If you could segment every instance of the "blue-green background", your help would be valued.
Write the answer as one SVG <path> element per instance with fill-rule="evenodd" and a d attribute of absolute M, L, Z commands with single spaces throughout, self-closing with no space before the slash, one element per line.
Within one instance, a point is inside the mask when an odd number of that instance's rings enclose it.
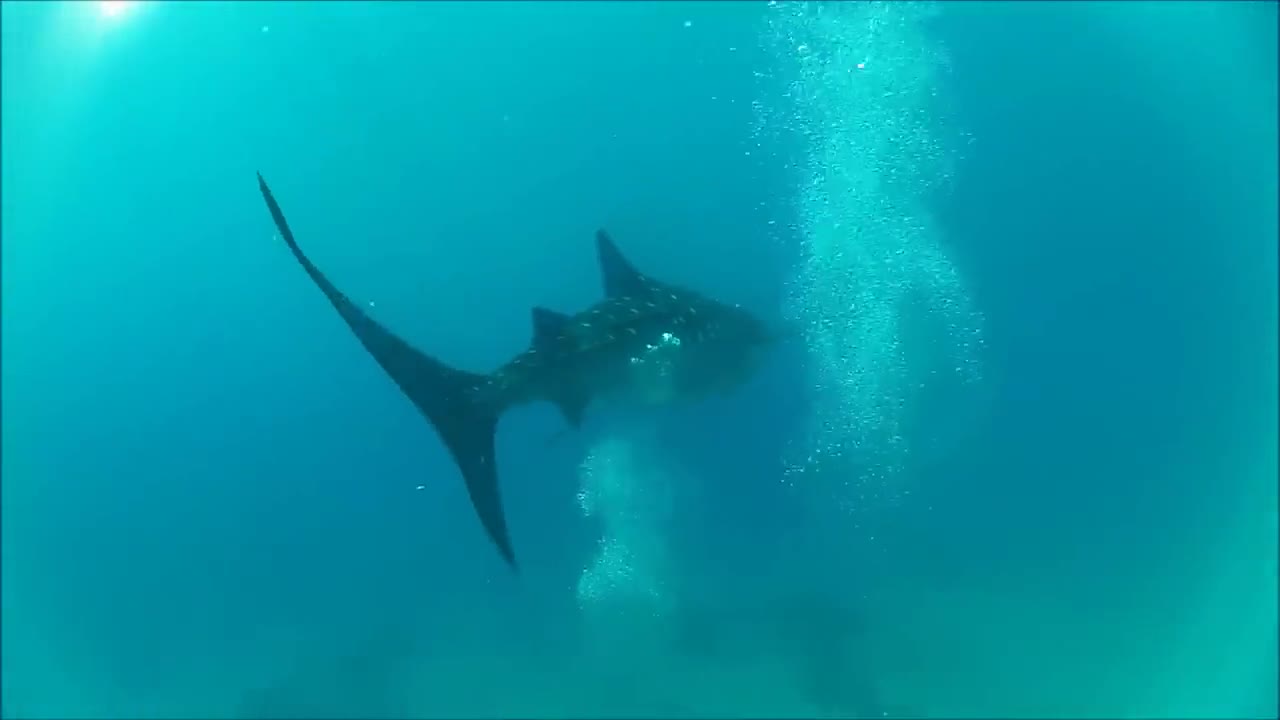
<path fill-rule="evenodd" d="M 646 271 L 775 314 L 801 248 L 799 232 L 777 243 L 768 220 L 791 226 L 794 146 L 757 150 L 752 103 L 783 103 L 767 76 L 778 61 L 762 43 L 764 3 L 267 3 L 147 5 L 104 23 L 96 3 L 3 3 L 3 24 L 3 709 L 6 716 L 158 717 L 310 712 L 355 715 L 707 714 L 722 694 L 768 695 L 770 681 L 674 678 L 669 663 L 615 647 L 635 697 L 623 697 L 585 661 L 574 587 L 598 531 L 574 506 L 575 472 L 591 433 L 548 445 L 561 420 L 548 408 L 524 409 L 505 420 L 498 439 L 509 513 L 525 572 L 512 577 L 483 538 L 444 449 L 326 306 L 275 238 L 253 172 L 267 176 L 307 250 L 347 291 L 420 346 L 464 368 L 492 367 L 527 343 L 529 305 L 581 308 L 599 293 L 589 234 L 606 225 Z M 935 209 L 952 255 L 987 320 L 983 420 L 960 449 L 916 478 L 916 499 L 878 519 L 879 559 L 863 573 L 779 548 L 802 513 L 778 499 L 781 446 L 803 418 L 802 349 L 785 348 L 734 398 L 664 415 L 672 450 L 707 483 L 700 519 L 670 529 L 728 604 L 751 606 L 742 577 L 807 576 L 869 597 L 862 620 L 877 706 L 930 715 L 1276 715 L 1276 4 L 947 4 L 921 40 L 949 47 L 948 99 L 973 142 Z M 760 703 L 759 715 L 810 712 L 802 705 Z M 780 673 L 779 697 L 797 694 Z"/>

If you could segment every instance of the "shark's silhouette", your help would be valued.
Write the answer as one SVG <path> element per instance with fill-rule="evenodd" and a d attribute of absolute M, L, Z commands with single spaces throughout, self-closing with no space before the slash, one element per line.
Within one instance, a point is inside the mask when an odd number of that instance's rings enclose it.
<path fill-rule="evenodd" d="M 622 254 L 603 229 L 595 234 L 605 298 L 572 316 L 537 306 L 532 309 L 533 337 L 530 347 L 490 374 L 455 369 L 413 347 L 367 315 L 331 283 L 301 250 L 272 192 L 259 173 L 260 190 L 282 238 L 302 266 L 372 356 L 433 425 L 459 467 L 476 513 L 503 558 L 515 569 L 516 562 L 500 496 L 494 453 L 496 425 L 503 411 L 528 402 L 547 401 L 556 405 L 570 425 L 577 428 L 590 401 L 599 396 L 619 397 L 648 404 L 666 403 L 734 388 L 752 373 L 761 349 L 778 338 L 770 328 L 747 311 L 642 275 Z"/>

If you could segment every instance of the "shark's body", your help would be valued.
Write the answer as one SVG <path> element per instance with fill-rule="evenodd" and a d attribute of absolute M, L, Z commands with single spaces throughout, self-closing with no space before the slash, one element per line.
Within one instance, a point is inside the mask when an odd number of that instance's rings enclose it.
<path fill-rule="evenodd" d="M 491 540 L 511 567 L 516 565 L 500 495 L 494 455 L 495 428 L 502 413 L 515 406 L 540 401 L 555 403 L 571 426 L 578 426 L 588 404 L 596 397 L 611 397 L 644 404 L 663 404 L 732 388 L 751 374 L 760 349 L 774 339 L 770 330 L 747 311 L 644 276 L 626 259 L 603 230 L 596 233 L 597 248 L 606 297 L 572 316 L 536 306 L 532 311 L 533 337 L 530 347 L 490 374 L 457 370 L 416 349 L 364 313 L 328 280 L 300 249 L 273 194 L 259 174 L 260 189 L 281 236 L 305 271 L 322 291 L 367 350 L 436 429 L 461 471 L 474 507 Z"/>

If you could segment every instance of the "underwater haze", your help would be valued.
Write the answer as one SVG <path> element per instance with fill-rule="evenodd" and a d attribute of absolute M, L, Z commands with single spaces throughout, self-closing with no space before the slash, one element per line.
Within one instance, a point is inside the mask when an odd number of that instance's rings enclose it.
<path fill-rule="evenodd" d="M 2 408 L 0 711 L 4 718 L 843 717 L 1275 717 L 1277 713 L 1277 7 L 1275 3 L 543 2 L 8 2 L 0 3 Z M 455 367 L 486 373 L 530 346 L 532 306 L 576 313 L 602 298 L 593 232 L 605 227 L 639 269 L 790 329 L 750 377 L 719 396 L 647 410 L 594 402 L 576 430 L 548 403 L 515 409 L 498 425 L 496 465 L 520 571 L 508 567 L 483 532 L 454 461 L 433 429 L 367 353 L 290 255 L 259 193 L 255 173 L 265 176 L 307 254 L 359 306 L 423 351 Z"/>

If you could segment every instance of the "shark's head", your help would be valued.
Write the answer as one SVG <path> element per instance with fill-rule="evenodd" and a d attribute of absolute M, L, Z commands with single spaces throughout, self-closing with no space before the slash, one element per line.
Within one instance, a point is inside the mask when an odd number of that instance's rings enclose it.
<path fill-rule="evenodd" d="M 791 331 L 786 325 L 767 322 L 737 304 L 723 306 L 721 317 L 715 322 L 715 332 L 720 343 L 739 349 L 758 358 L 762 353 L 787 337 Z"/>
<path fill-rule="evenodd" d="M 607 298 L 637 304 L 629 309 L 636 316 L 649 315 L 652 322 L 641 335 L 644 343 L 638 347 L 628 347 L 628 371 L 625 381 L 618 383 L 637 399 L 646 404 L 658 404 L 727 392 L 743 384 L 755 372 L 768 349 L 793 333 L 779 325 L 774 327 L 740 306 L 720 302 L 684 288 L 657 281 L 642 274 L 623 256 L 606 232 L 597 231 L 597 249 Z"/>
<path fill-rule="evenodd" d="M 744 384 L 755 372 L 770 349 L 789 334 L 785 329 L 765 322 L 740 306 L 715 303 L 701 308 L 703 323 L 696 326 L 677 329 L 664 335 L 664 341 L 651 345 L 644 355 L 633 360 L 637 365 L 636 384 L 647 390 L 649 402 L 666 402 L 679 399 L 694 399 L 712 394 L 728 393 Z"/>
<path fill-rule="evenodd" d="M 738 305 L 726 305 L 721 316 L 714 325 L 713 339 L 708 345 L 708 353 L 714 378 L 712 382 L 713 390 L 728 391 L 745 383 L 756 371 L 769 351 L 786 337 L 789 331 L 785 326 L 769 323 Z"/>

